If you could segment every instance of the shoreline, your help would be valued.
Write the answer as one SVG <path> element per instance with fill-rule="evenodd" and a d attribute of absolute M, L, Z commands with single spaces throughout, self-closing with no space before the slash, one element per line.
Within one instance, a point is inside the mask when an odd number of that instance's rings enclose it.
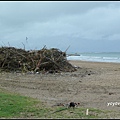
<path fill-rule="evenodd" d="M 75 56 L 69 56 L 68 55 L 67 60 L 78 60 L 85 61 L 98 62 L 108 62 L 112 63 L 110 62 L 115 63 L 120 63 L 120 53 L 118 54 L 112 54 L 104 53 L 106 54 L 97 53 L 99 54 L 91 53 L 89 54 L 87 54 L 83 55 L 85 54 L 78 56 L 73 55 Z"/>
<path fill-rule="evenodd" d="M 116 62 L 101 62 L 93 61 L 89 61 L 77 60 L 68 60 L 69 63 L 73 64 L 84 63 L 89 64 L 87 63 L 92 64 L 97 64 L 95 65 L 100 64 L 104 64 L 109 65 L 107 64 L 112 65 L 120 65 L 120 63 Z"/>

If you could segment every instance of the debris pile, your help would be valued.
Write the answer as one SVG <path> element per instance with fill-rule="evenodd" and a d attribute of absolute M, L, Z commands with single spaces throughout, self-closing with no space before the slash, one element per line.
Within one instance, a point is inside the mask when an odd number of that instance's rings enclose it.
<path fill-rule="evenodd" d="M 51 73 L 60 72 L 60 71 L 65 72 L 72 72 L 76 70 L 74 66 L 73 66 L 67 61 L 66 57 L 66 53 L 61 51 L 60 50 L 55 48 L 49 49 L 44 48 L 40 50 L 35 50 L 27 51 L 23 49 L 18 49 L 14 47 L 1 47 L 0 50 L 0 70 L 3 71 L 9 71 L 7 72 L 14 71 L 26 72 L 31 71 L 38 72 L 43 71 Z"/>

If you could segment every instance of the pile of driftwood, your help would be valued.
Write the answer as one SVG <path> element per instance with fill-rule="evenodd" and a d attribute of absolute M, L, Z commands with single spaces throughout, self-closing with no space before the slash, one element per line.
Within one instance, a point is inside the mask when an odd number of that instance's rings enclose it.
<path fill-rule="evenodd" d="M 26 72 L 31 71 L 38 72 L 43 71 L 51 73 L 63 71 L 64 72 L 72 72 L 76 70 L 74 66 L 73 66 L 67 61 L 66 56 L 66 52 L 63 52 L 58 49 L 54 48 L 50 49 L 46 49 L 45 46 L 43 49 L 39 50 L 35 50 L 27 51 L 23 49 L 19 49 L 12 47 L 1 47 L 0 50 L 0 70 L 11 72 L 9 71 L 15 71 Z"/>

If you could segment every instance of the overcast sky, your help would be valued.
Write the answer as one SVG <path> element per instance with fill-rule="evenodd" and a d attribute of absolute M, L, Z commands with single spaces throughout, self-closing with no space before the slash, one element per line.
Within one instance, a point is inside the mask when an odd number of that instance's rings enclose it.
<path fill-rule="evenodd" d="M 57 48 L 63 51 L 65 51 L 70 44 L 68 52 L 120 52 L 120 2 L 114 2 L 109 1 L 107 2 L 89 1 L 91 2 L 84 1 L 82 2 L 78 1 L 74 2 L 69 1 L 63 2 L 55 1 L 57 2 L 47 1 L 42 1 L 44 2 L 39 1 L 13 2 L 4 1 L 0 3 L 0 46 L 11 46 L 19 48 L 24 48 L 24 44 L 26 49 L 41 49 L 45 44 L 49 48 Z M 26 41 L 26 37 L 28 38 Z"/>

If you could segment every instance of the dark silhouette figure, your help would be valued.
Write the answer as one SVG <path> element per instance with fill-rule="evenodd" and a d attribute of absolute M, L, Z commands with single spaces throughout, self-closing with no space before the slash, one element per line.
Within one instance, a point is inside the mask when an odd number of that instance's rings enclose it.
<path fill-rule="evenodd" d="M 72 107 L 75 108 L 75 106 L 79 105 L 81 103 L 78 103 L 70 102 L 68 108 Z"/>
<path fill-rule="evenodd" d="M 74 102 L 70 102 L 69 107 L 75 107 L 76 104 Z"/>
<path fill-rule="evenodd" d="M 70 101 L 68 108 L 72 108 L 71 107 L 75 108 L 76 104 L 77 103 L 71 102 Z"/>

